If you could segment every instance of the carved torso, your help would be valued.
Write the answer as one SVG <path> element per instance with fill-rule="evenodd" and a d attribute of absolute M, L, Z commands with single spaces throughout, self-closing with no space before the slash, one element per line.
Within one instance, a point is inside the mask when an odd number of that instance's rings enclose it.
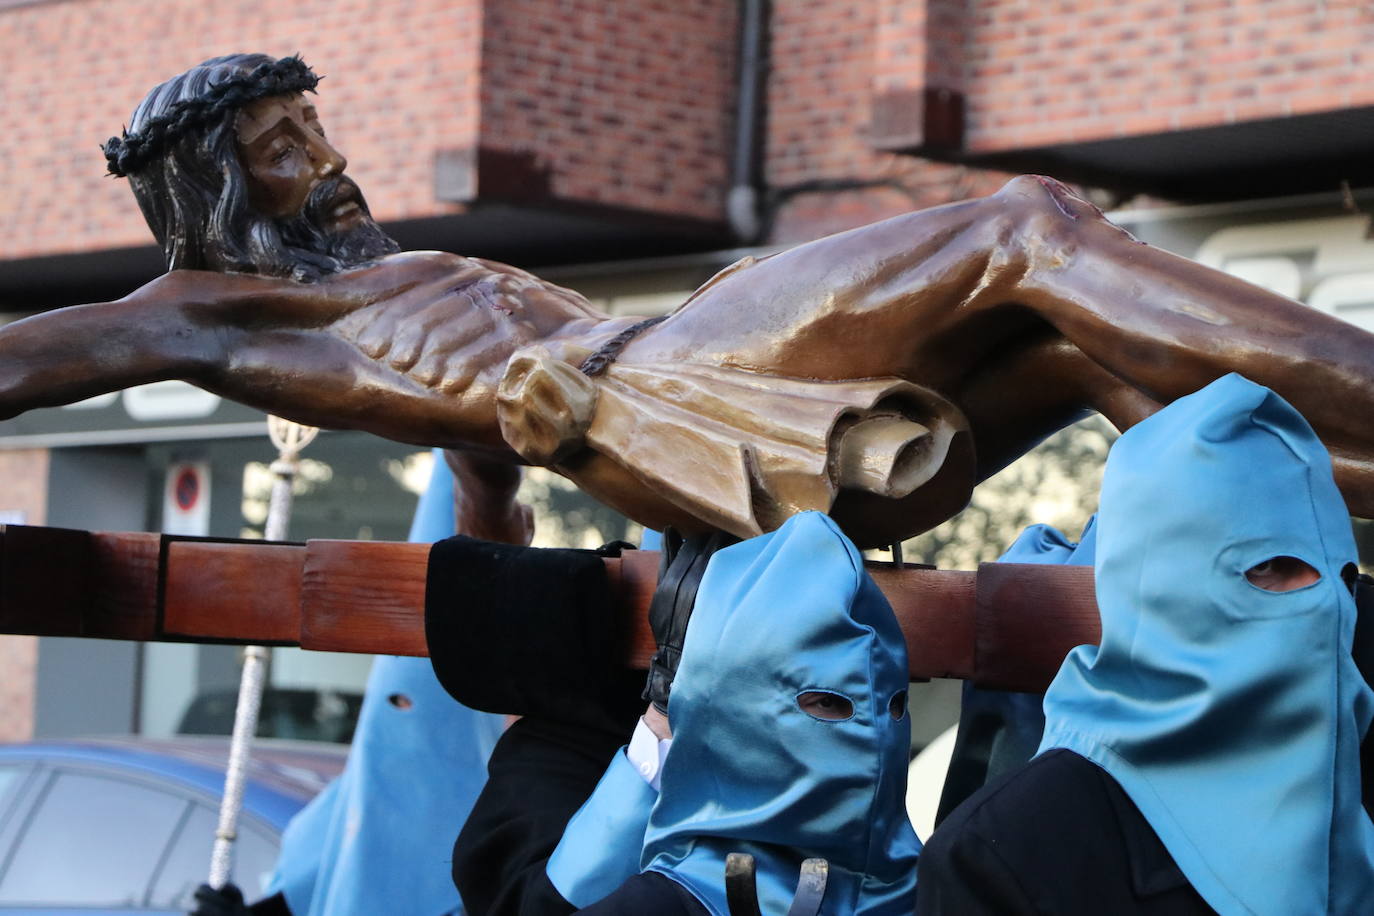
<path fill-rule="evenodd" d="M 535 341 L 576 315 L 595 315 L 583 296 L 542 282 L 528 273 L 493 263 L 437 252 L 396 255 L 373 267 L 350 273 L 334 283 L 358 284 L 373 299 L 333 322 L 332 329 L 372 360 L 376 360 L 408 380 L 441 394 L 459 395 L 482 375 L 499 374 L 512 351 Z"/>

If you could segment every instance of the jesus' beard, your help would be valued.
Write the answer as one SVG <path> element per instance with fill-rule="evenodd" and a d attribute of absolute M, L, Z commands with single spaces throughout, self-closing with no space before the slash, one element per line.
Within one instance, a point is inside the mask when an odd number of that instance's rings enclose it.
<path fill-rule="evenodd" d="M 356 184 L 345 175 L 323 181 L 312 190 L 298 215 L 275 221 L 282 241 L 292 255 L 325 274 L 353 268 L 400 250 L 399 244 L 389 237 L 372 218 L 366 203 Z M 354 200 L 363 213 L 356 225 L 341 231 L 331 230 L 332 213 L 343 201 Z"/>

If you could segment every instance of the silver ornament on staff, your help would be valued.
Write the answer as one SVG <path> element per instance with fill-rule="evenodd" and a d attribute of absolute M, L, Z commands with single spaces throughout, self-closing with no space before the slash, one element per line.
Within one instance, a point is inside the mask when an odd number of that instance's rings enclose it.
<path fill-rule="evenodd" d="M 228 882 L 232 869 L 238 818 L 241 810 L 248 759 L 259 716 L 268 654 L 266 646 L 247 646 L 244 650 L 244 660 L 226 771 L 225 785 L 210 863 L 209 885 L 219 890 Z M 318 429 L 270 416 L 268 420 L 269 438 L 278 451 L 278 457 L 270 466 L 274 476 L 265 528 L 265 538 L 270 541 L 285 541 L 291 511 L 293 484 L 299 469 L 299 452 L 316 437 Z"/>

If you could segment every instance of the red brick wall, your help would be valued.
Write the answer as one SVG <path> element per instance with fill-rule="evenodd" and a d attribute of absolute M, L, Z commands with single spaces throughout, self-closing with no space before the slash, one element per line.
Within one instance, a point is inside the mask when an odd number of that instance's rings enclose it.
<path fill-rule="evenodd" d="M 484 150 L 531 156 L 559 199 L 720 220 L 733 132 L 735 1 L 729 0 L 301 0 L 295 3 L 204 4 L 198 0 L 52 0 L 0 9 L 0 98 L 0 258 L 142 245 L 149 238 L 123 183 L 105 178 L 97 143 L 116 130 L 150 85 L 209 55 L 245 49 L 302 54 L 324 74 L 320 111 L 379 217 L 388 220 L 462 213 L 462 205 L 435 199 L 435 156 Z M 806 238 L 909 209 L 989 190 L 999 178 L 882 152 L 874 145 L 901 146 L 874 126 L 874 96 L 897 101 L 883 112 L 887 129 L 904 128 L 905 103 L 933 90 L 965 92 L 967 149 L 985 152 L 1374 104 L 1374 6 L 1352 0 L 1052 0 L 791 0 L 773 5 L 766 176 L 774 190 L 774 241 Z"/>
<path fill-rule="evenodd" d="M 246 47 L 284 54 L 299 50 L 328 76 L 319 101 L 326 123 L 383 220 L 462 212 L 434 199 L 434 158 L 439 152 L 482 148 L 534 155 L 556 198 L 719 220 L 733 126 L 735 5 L 731 0 L 356 0 L 208 6 L 189 0 L 59 0 L 0 11 L 0 49 L 6 52 L 0 134 L 6 220 L 0 223 L 0 247 L 9 257 L 134 245 L 148 238 L 122 183 L 103 178 L 96 144 L 119 125 L 148 86 L 203 56 Z M 767 179 L 778 190 L 774 240 L 809 237 L 908 209 L 989 190 L 1000 179 L 879 151 L 871 132 L 875 94 L 941 88 L 966 92 L 968 150 L 986 152 L 1374 103 L 1374 7 L 1334 0 L 1322 6 L 1286 0 L 1197 0 L 1182 4 L 1145 0 L 968 0 L 794 0 L 773 5 Z M 836 192 L 799 193 L 817 181 Z"/>
<path fill-rule="evenodd" d="M 1005 176 L 954 166 L 941 165 L 875 149 L 870 134 L 875 88 L 891 88 L 925 78 L 926 66 L 918 37 L 925 24 L 927 3 L 881 2 L 855 3 L 844 0 L 795 0 L 773 4 L 772 75 L 769 90 L 767 183 L 785 194 L 775 218 L 773 241 L 796 241 L 839 231 L 916 208 L 989 193 Z M 849 183 L 877 183 L 870 189 L 795 194 L 787 191 L 818 181 L 837 188 Z"/>
<path fill-rule="evenodd" d="M 151 239 L 125 182 L 107 178 L 98 144 L 120 128 L 148 88 L 208 57 L 242 50 L 284 55 L 299 52 L 325 78 L 317 103 L 329 135 L 350 158 L 350 168 L 380 219 L 398 219 L 459 210 L 434 201 L 433 160 L 436 150 L 472 145 L 477 131 L 477 52 L 481 21 L 481 0 L 296 0 L 290 3 L 206 3 L 201 0 L 59 0 L 0 10 L 0 99 L 0 257 L 12 258 L 145 244 Z"/>
<path fill-rule="evenodd" d="M 879 93 L 899 89 L 910 89 L 933 85 L 962 91 L 964 76 L 964 45 L 968 18 L 966 0 L 877 0 L 877 13 L 874 61 L 874 89 Z"/>
<path fill-rule="evenodd" d="M 18 741 L 30 738 L 33 730 L 38 640 L 34 637 L 0 635 L 0 741 Z M 0 450 L 0 510 L 22 513 L 26 524 L 41 525 L 46 521 L 46 498 L 49 458 L 47 449 Z"/>
<path fill-rule="evenodd" d="M 209 56 L 241 49 L 283 54 L 299 51 L 326 78 L 317 101 L 324 122 L 380 219 L 406 219 L 462 212 L 462 205 L 436 200 L 434 167 L 437 154 L 487 149 L 536 154 L 540 167 L 550 169 L 553 195 L 582 203 L 605 204 L 711 220 L 722 218 L 734 95 L 735 4 L 727 0 L 305 0 L 285 6 L 266 2 L 210 5 L 193 0 L 60 0 L 0 10 L 0 51 L 11 64 L 0 76 L 7 104 L 0 112 L 0 165 L 4 171 L 4 220 L 0 225 L 0 250 L 9 258 L 146 244 L 149 236 L 123 182 L 105 178 L 98 142 L 115 133 L 150 86 Z"/>
<path fill-rule="evenodd" d="M 724 0 L 489 0 L 483 44 L 481 146 L 512 152 L 535 152 L 551 173 L 552 193 L 562 199 L 651 210 L 711 220 L 721 220 L 733 123 L 735 36 L 735 3 Z"/>
<path fill-rule="evenodd" d="M 731 0 L 308 0 L 285 6 L 263 2 L 209 6 L 194 0 L 53 0 L 0 11 L 0 50 L 12 64 L 0 76 L 7 104 L 0 111 L 0 161 L 6 218 L 0 225 L 0 252 L 10 258 L 147 244 L 148 235 L 124 182 L 106 178 L 97 144 L 119 127 L 148 87 L 201 59 L 236 49 L 301 54 L 327 77 L 317 100 L 323 119 L 380 219 L 403 219 L 462 212 L 462 205 L 435 200 L 435 156 L 481 148 L 534 156 L 557 198 L 712 220 L 721 220 L 734 127 L 736 4 Z M 894 67 L 932 68 L 897 33 L 920 37 L 928 7 L 953 0 L 855 2 L 799 0 L 774 5 L 767 181 L 786 188 L 775 223 L 775 240 L 808 238 L 988 187 L 965 170 L 933 166 L 874 150 L 867 135 L 873 91 Z M 816 181 L 888 181 L 877 190 L 794 195 L 794 184 Z M 879 15 L 894 26 L 882 40 Z"/>
<path fill-rule="evenodd" d="M 964 41 L 968 150 L 986 152 L 1156 132 L 1374 104 L 1374 5 L 1354 0 L 1210 0 L 972 0 Z"/>

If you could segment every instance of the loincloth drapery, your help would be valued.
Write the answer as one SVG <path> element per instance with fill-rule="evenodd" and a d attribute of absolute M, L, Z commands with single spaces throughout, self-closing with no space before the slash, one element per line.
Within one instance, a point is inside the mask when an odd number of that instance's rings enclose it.
<path fill-rule="evenodd" d="M 897 378 L 832 381 L 795 379 L 700 363 L 639 364 L 614 361 L 593 378 L 533 347 L 513 355 L 498 394 L 498 414 L 505 440 L 529 462 L 554 468 L 603 501 L 650 527 L 674 526 L 687 531 L 716 527 L 745 538 L 773 529 L 798 511 L 830 512 L 860 546 L 876 546 L 933 526 L 964 506 L 973 485 L 972 443 L 966 420 L 958 408 L 933 391 Z"/>

